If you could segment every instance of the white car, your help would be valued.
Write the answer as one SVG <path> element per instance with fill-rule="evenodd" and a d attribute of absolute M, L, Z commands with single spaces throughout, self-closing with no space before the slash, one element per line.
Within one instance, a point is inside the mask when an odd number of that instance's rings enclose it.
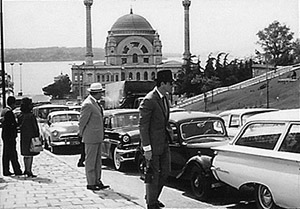
<path fill-rule="evenodd" d="M 246 108 L 242 109 L 235 109 L 227 110 L 223 112 L 219 113 L 219 117 L 220 116 L 223 118 L 228 134 L 229 137 L 232 138 L 238 133 L 241 127 L 245 124 L 249 117 L 250 117 L 257 114 L 267 112 L 275 111 L 278 109 L 268 108 L 250 108 L 244 109 Z"/>
<path fill-rule="evenodd" d="M 79 128 L 79 121 L 80 113 L 77 111 L 71 111 L 67 110 L 69 111 L 58 111 L 52 112 L 48 115 L 47 119 L 47 123 L 45 125 L 45 136 L 44 140 L 46 148 L 50 149 L 51 152 L 55 152 L 55 149 L 59 146 L 70 146 L 79 145 L 80 141 L 78 136 Z"/>
<path fill-rule="evenodd" d="M 215 177 L 219 180 L 237 189 L 239 189 L 245 185 L 254 187 L 257 207 L 261 209 L 273 209 L 277 206 L 288 208 L 300 208 L 300 109 L 294 109 L 290 110 L 283 110 L 260 114 L 252 116 L 230 143 L 229 145 L 217 147 L 213 148 L 216 152 L 212 162 L 212 170 Z"/>

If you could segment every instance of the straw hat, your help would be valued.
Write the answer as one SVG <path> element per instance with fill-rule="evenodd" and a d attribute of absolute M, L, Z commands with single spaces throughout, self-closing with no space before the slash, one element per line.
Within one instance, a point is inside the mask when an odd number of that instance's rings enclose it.
<path fill-rule="evenodd" d="M 90 88 L 86 89 L 90 92 L 104 92 L 105 90 L 103 88 L 101 83 L 92 83 L 90 86 Z"/>

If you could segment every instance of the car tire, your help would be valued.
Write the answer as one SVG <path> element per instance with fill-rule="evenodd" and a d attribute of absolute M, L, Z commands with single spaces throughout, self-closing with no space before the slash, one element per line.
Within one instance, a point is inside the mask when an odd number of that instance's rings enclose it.
<path fill-rule="evenodd" d="M 123 164 L 120 160 L 120 156 L 117 152 L 117 147 L 114 147 L 112 153 L 113 163 L 115 170 L 120 171 L 122 170 L 124 166 L 123 165 Z"/>
<path fill-rule="evenodd" d="M 205 177 L 201 168 L 195 167 L 194 167 L 191 172 L 191 177 L 190 181 L 191 187 L 193 194 L 197 199 L 202 200 L 207 199 L 209 196 L 211 189 L 211 187 L 209 179 Z"/>
<path fill-rule="evenodd" d="M 277 207 L 273 199 L 271 191 L 265 186 L 263 185 L 257 185 L 255 191 L 255 196 L 256 204 L 258 209 L 276 209 Z"/>

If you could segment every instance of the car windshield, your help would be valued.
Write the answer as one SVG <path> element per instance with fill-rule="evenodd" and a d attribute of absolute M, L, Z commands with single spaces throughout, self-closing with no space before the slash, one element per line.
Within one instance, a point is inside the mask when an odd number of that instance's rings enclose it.
<path fill-rule="evenodd" d="M 181 124 L 180 128 L 180 132 L 183 140 L 186 140 L 197 137 L 202 137 L 205 135 L 220 135 L 224 136 L 225 135 L 225 131 L 224 126 L 223 126 L 221 121 L 217 119 L 213 120 L 195 121 Z"/>
<path fill-rule="evenodd" d="M 79 114 L 59 114 L 61 115 L 57 115 L 53 116 L 51 122 L 52 120 L 52 123 L 64 122 L 73 121 L 79 121 Z"/>
<path fill-rule="evenodd" d="M 138 126 L 139 113 L 127 113 L 125 114 L 115 115 L 112 119 L 112 128 L 129 127 Z"/>
<path fill-rule="evenodd" d="M 285 125 L 284 123 L 255 123 L 250 125 L 244 130 L 242 134 L 237 140 L 235 144 L 243 146 L 260 148 L 273 150 L 280 136 L 284 131 Z"/>

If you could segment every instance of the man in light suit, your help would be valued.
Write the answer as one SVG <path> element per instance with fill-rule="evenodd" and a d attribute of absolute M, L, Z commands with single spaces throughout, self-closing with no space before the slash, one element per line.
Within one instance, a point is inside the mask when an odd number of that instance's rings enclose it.
<path fill-rule="evenodd" d="M 85 146 L 85 168 L 87 180 L 87 189 L 92 190 L 99 190 L 104 189 L 110 187 L 103 184 L 101 180 L 102 167 L 101 152 L 101 147 L 103 140 L 104 136 L 103 121 L 103 109 L 98 101 L 102 98 L 104 90 L 102 87 L 101 83 L 93 83 L 88 90 L 90 94 L 84 101 L 82 104 L 79 123 L 79 136 L 82 137 L 82 141 Z"/>
<path fill-rule="evenodd" d="M 158 200 L 162 190 L 170 171 L 170 159 L 169 140 L 172 140 L 173 134 L 169 122 L 169 103 L 166 96 L 172 92 L 172 87 L 173 79 L 171 70 L 164 70 L 157 73 L 156 87 L 145 96 L 139 107 L 140 114 L 139 127 L 140 127 L 141 143 L 144 151 L 144 155 L 147 162 L 152 171 L 152 178 L 150 182 L 146 182 L 146 201 L 148 209 L 157 209 L 165 206 L 164 204 Z"/>

